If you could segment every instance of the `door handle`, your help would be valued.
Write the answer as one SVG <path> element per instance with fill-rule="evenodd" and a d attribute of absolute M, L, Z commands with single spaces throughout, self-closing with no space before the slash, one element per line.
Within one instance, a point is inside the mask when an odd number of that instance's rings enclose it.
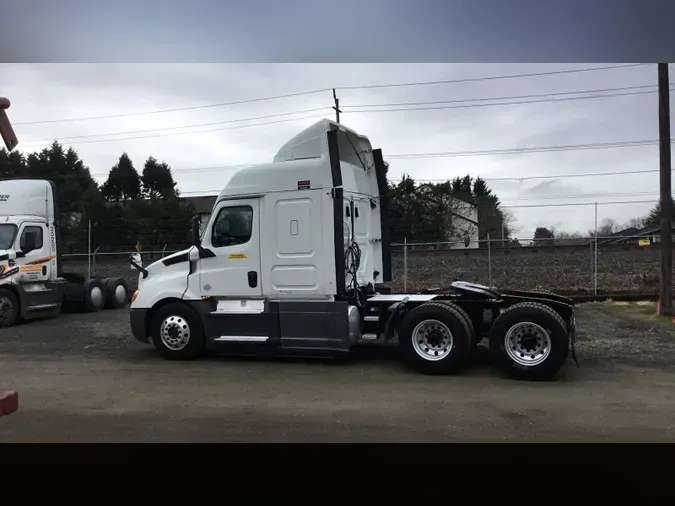
<path fill-rule="evenodd" d="M 248 281 L 249 287 L 254 288 L 256 288 L 258 283 L 258 279 L 257 272 L 255 271 L 250 271 L 247 273 L 248 277 Z"/>
<path fill-rule="evenodd" d="M 48 266 L 44 265 L 42 267 L 42 274 L 43 276 L 47 274 L 47 267 Z"/>

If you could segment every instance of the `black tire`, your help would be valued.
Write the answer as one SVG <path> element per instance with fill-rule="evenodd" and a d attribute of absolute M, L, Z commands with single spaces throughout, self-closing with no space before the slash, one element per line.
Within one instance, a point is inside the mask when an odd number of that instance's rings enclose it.
<path fill-rule="evenodd" d="M 468 314 L 459 306 L 447 300 L 440 300 L 438 301 L 432 301 L 436 303 L 441 304 L 447 307 L 451 307 L 460 314 L 465 321 L 469 330 L 472 346 L 469 348 L 468 353 L 471 353 L 471 351 L 480 340 L 476 334 L 474 326 L 472 321 Z"/>
<path fill-rule="evenodd" d="M 4 288 L 0 288 L 0 328 L 7 328 L 13 326 L 19 318 L 20 312 L 19 302 L 16 296 L 11 290 Z"/>
<path fill-rule="evenodd" d="M 151 327 L 152 342 L 163 357 L 170 360 L 192 360 L 200 357 L 205 352 L 205 338 L 202 324 L 196 313 L 187 305 L 179 302 L 175 302 L 162 307 L 158 310 L 153 319 Z M 162 324 L 168 319 L 166 330 L 168 333 L 165 341 L 161 336 Z M 176 347 L 180 344 L 175 340 L 180 340 L 182 336 L 188 339 L 181 348 Z M 173 333 L 183 333 L 187 330 L 188 336 L 173 335 Z M 177 345 L 174 349 L 168 345 L 172 340 Z"/>
<path fill-rule="evenodd" d="M 103 280 L 103 284 L 106 294 L 106 302 L 105 309 L 118 309 L 123 308 L 127 304 L 129 297 L 129 292 L 128 285 L 124 279 L 120 277 L 121 278 L 106 278 Z"/>
<path fill-rule="evenodd" d="M 101 280 L 97 279 L 89 279 L 84 282 L 83 291 L 84 289 L 83 298 L 84 309 L 89 312 L 96 312 L 101 310 L 105 307 L 106 301 L 106 293 L 105 288 Z"/>
<path fill-rule="evenodd" d="M 533 381 L 545 381 L 554 379 L 559 370 L 563 365 L 568 357 L 570 345 L 570 339 L 565 322 L 551 307 L 535 302 L 522 302 L 514 305 L 505 310 L 495 321 L 490 332 L 489 349 L 494 361 L 498 367 L 515 378 Z M 545 330 L 550 344 L 548 355 L 544 350 L 531 355 L 532 361 L 541 360 L 531 365 L 520 363 L 510 356 L 506 346 L 506 338 L 509 331 L 516 325 L 524 322 L 534 323 Z M 539 336 L 538 343 L 546 342 L 546 337 Z M 519 353 L 522 360 L 527 357 L 529 353 Z M 517 349 L 511 348 L 514 353 L 518 354 Z M 524 336 L 528 340 L 528 333 Z M 522 332 L 528 332 L 527 328 Z"/>
<path fill-rule="evenodd" d="M 532 289 L 527 291 L 529 291 L 529 292 L 546 296 L 547 295 L 556 295 L 555 293 L 547 290 L 539 289 Z"/>
<path fill-rule="evenodd" d="M 464 365 L 471 346 L 471 331 L 464 316 L 453 305 L 432 301 L 421 305 L 411 311 L 404 317 L 398 336 L 399 349 L 405 362 L 414 369 L 424 374 L 443 374 L 456 372 Z M 415 342 L 416 337 L 413 333 L 419 325 L 425 322 L 432 326 L 430 331 L 440 338 L 443 330 L 449 330 L 452 335 L 452 344 L 447 349 L 446 355 L 440 359 L 433 359 L 431 347 L 425 349 L 421 341 Z M 423 357 L 420 353 L 429 353 L 428 358 Z M 421 352 L 415 351 L 419 344 Z M 438 356 L 439 352 L 435 349 L 434 353 Z M 439 350 L 445 352 L 446 348 Z"/>

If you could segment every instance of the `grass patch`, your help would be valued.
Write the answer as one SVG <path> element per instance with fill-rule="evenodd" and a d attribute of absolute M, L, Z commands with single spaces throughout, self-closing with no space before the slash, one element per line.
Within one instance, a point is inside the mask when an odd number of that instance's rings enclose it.
<path fill-rule="evenodd" d="M 652 301 L 623 302 L 613 301 L 606 301 L 593 304 L 602 309 L 624 318 L 652 324 L 667 326 L 675 330 L 675 325 L 672 317 L 657 315 L 657 303 Z"/>

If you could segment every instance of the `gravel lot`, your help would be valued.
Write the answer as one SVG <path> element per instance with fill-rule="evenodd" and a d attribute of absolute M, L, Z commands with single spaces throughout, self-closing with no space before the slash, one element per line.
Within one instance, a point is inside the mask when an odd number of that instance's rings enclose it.
<path fill-rule="evenodd" d="M 292 360 L 267 360 L 240 358 L 211 358 L 189 363 L 168 363 L 156 356 L 150 347 L 135 342 L 129 333 L 127 310 L 78 315 L 63 315 L 57 319 L 27 323 L 0 331 L 0 389 L 16 389 L 20 396 L 19 412 L 0 418 L 0 442 L 331 442 L 417 442 L 510 441 L 518 442 L 675 441 L 675 325 L 652 318 L 645 307 L 590 304 L 578 308 L 580 370 L 571 362 L 558 381 L 551 383 L 523 383 L 501 377 L 488 365 L 485 354 L 479 354 L 473 367 L 458 376 L 428 377 L 409 372 L 397 362 L 395 350 L 377 345 L 364 346 L 348 364 Z"/>

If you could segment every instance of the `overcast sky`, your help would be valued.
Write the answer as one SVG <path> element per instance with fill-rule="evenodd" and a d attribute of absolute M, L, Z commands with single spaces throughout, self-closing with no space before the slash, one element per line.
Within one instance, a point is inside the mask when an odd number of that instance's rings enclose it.
<path fill-rule="evenodd" d="M 189 195 L 215 193 L 227 182 L 235 166 L 270 161 L 277 149 L 291 136 L 322 117 L 333 118 L 331 91 L 274 100 L 114 118 L 109 116 L 207 105 L 328 88 L 462 79 L 607 66 L 596 64 L 258 64 L 0 64 L 0 94 L 11 99 L 10 115 L 24 152 L 42 149 L 54 138 L 74 147 L 100 183 L 125 150 L 140 171 L 148 155 L 170 163 L 181 192 Z M 339 90 L 343 124 L 369 137 L 374 146 L 382 148 L 395 179 L 406 173 L 418 179 L 445 179 L 468 174 L 485 178 L 506 206 L 636 200 L 658 200 L 658 173 L 502 181 L 494 178 L 570 175 L 582 173 L 658 170 L 658 145 L 625 148 L 406 159 L 395 155 L 477 151 L 646 140 L 658 139 L 658 103 L 656 93 L 561 101 L 560 96 L 518 99 L 516 105 L 484 106 L 488 98 L 599 90 L 631 86 L 654 86 L 631 91 L 656 91 L 656 65 L 513 79 L 499 79 L 446 84 Z M 585 232 L 594 225 L 594 206 L 513 208 L 518 237 L 529 238 L 538 225 Z M 608 216 L 622 222 L 648 212 L 651 203 L 598 206 L 599 221 Z M 437 109 L 390 111 L 398 103 L 472 100 L 481 101 L 431 105 Z M 94 116 L 102 119 L 31 124 L 20 124 Z M 144 131 L 117 136 L 113 133 Z"/>

